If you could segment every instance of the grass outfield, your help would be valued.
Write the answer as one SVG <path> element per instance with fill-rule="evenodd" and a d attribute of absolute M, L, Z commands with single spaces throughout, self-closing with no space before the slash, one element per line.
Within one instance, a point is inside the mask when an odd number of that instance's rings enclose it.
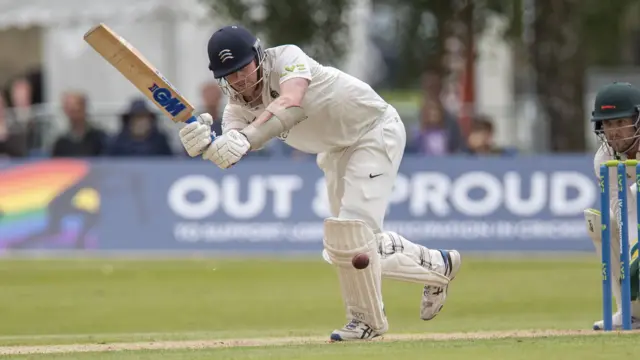
<path fill-rule="evenodd" d="M 594 337 L 590 327 L 600 316 L 601 299 L 598 261 L 594 255 L 550 259 L 505 256 L 491 258 L 463 257 L 463 268 L 451 287 L 447 304 L 439 316 L 430 322 L 419 321 L 420 285 L 384 281 L 383 289 L 390 326 L 389 336 L 381 341 L 364 344 L 324 344 L 330 332 L 345 322 L 336 276 L 329 265 L 317 260 L 229 260 L 211 259 L 189 260 L 1 260 L 0 268 L 0 354 L 30 353 L 52 353 L 44 355 L 12 355 L 5 358 L 100 359 L 141 359 L 161 357 L 165 359 L 343 359 L 387 359 L 393 356 L 412 358 L 443 355 L 450 360 L 472 355 L 476 359 L 596 359 L 624 354 L 634 336 L 609 334 Z"/>

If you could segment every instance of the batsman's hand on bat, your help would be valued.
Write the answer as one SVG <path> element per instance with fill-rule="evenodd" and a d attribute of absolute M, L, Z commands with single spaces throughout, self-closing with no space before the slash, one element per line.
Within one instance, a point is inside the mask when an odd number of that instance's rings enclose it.
<path fill-rule="evenodd" d="M 223 169 L 229 168 L 240 160 L 243 156 L 249 152 L 250 148 L 249 142 L 245 136 L 237 130 L 230 130 L 216 139 L 205 151 L 203 155 L 203 159 L 209 160 Z"/>
<path fill-rule="evenodd" d="M 211 127 L 213 123 L 213 119 L 211 115 L 207 113 L 204 113 L 196 117 L 197 121 L 188 124 L 181 129 L 179 133 L 179 136 L 182 143 L 189 156 L 193 157 L 201 155 L 206 148 L 212 143 L 212 132 Z"/>

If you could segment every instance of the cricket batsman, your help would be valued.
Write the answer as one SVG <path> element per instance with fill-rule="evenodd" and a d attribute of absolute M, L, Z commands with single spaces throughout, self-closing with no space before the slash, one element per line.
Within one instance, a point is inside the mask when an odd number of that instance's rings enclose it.
<path fill-rule="evenodd" d="M 381 290 L 381 276 L 424 284 L 420 318 L 428 321 L 438 314 L 446 300 L 448 285 L 458 272 L 461 264 L 460 254 L 454 250 L 436 250 L 412 243 L 398 234 L 382 230 L 384 217 L 405 147 L 406 137 L 404 125 L 395 109 L 385 101 L 367 84 L 337 69 L 319 64 L 294 45 L 286 45 L 263 49 L 258 39 L 242 26 L 225 26 L 213 33 L 208 43 L 209 68 L 230 100 L 223 111 L 222 126 L 223 134 L 211 141 L 212 116 L 206 113 L 199 115 L 198 120 L 180 129 L 180 139 L 190 157 L 201 156 L 223 169 L 233 166 L 250 151 L 261 149 L 268 141 L 277 137 L 297 150 L 317 155 L 317 164 L 324 172 L 332 217 L 324 220 L 324 255 L 337 271 L 348 323 L 331 334 L 332 341 L 368 340 L 388 332 L 388 323 L 384 309 Z M 353 256 L 364 253 L 369 257 L 369 264 L 363 269 L 356 269 L 352 264 Z"/>
<path fill-rule="evenodd" d="M 592 117 L 595 132 L 601 144 L 594 157 L 594 167 L 596 178 L 600 179 L 600 165 L 609 160 L 615 160 L 640 159 L 640 94 L 640 90 L 628 83 L 616 82 L 602 88 L 596 95 Z M 638 282 L 637 231 L 633 231 L 637 223 L 636 204 L 637 186 L 635 182 L 635 168 L 627 167 L 627 178 L 633 180 L 626 182 L 630 186 L 626 189 L 627 203 L 627 212 L 625 221 L 631 225 L 628 232 L 631 251 L 630 257 L 632 261 L 630 265 L 631 285 L 632 329 L 640 329 L 640 303 L 638 299 Z M 620 254 L 619 225 L 617 219 L 620 210 L 619 206 L 617 181 L 613 180 L 610 183 L 610 214 L 612 293 L 616 301 L 617 311 L 613 316 L 613 329 L 622 329 L 620 263 Z M 600 259 L 602 251 L 601 224 L 600 212 L 587 208 L 584 212 L 587 223 L 587 229 Z M 593 330 L 604 330 L 604 320 L 594 322 Z M 617 176 L 617 168 L 611 167 L 609 177 L 614 180 Z"/>

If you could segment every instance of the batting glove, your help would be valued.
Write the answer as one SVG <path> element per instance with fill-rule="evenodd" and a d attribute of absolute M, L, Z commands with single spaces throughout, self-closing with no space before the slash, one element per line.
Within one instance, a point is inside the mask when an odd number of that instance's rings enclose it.
<path fill-rule="evenodd" d="M 205 151 L 203 155 L 203 159 L 211 161 L 223 169 L 229 168 L 240 160 L 250 149 L 250 145 L 246 137 L 237 130 L 230 130 L 216 139 Z"/>
<path fill-rule="evenodd" d="M 179 136 L 182 143 L 189 156 L 193 157 L 201 155 L 206 148 L 212 143 L 212 132 L 211 127 L 213 123 L 213 119 L 211 115 L 207 113 L 203 113 L 197 117 L 197 121 L 188 124 L 181 129 L 179 133 Z"/>

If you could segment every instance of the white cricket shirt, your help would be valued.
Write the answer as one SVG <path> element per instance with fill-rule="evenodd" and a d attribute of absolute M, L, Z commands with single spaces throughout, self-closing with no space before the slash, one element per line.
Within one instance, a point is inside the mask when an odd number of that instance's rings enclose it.
<path fill-rule="evenodd" d="M 284 45 L 264 50 L 267 58 L 263 64 L 267 78 L 262 94 L 263 104 L 251 108 L 241 99 L 231 98 L 224 111 L 222 122 L 223 132 L 233 129 L 243 129 L 260 115 L 271 102 L 281 94 L 280 84 L 292 78 L 304 78 L 311 81 L 303 100 L 302 105 L 308 118 L 278 137 L 294 148 L 307 153 L 315 154 L 353 145 L 361 136 L 365 134 L 389 106 L 368 84 L 333 67 L 323 66 L 308 56 L 296 45 Z"/>

